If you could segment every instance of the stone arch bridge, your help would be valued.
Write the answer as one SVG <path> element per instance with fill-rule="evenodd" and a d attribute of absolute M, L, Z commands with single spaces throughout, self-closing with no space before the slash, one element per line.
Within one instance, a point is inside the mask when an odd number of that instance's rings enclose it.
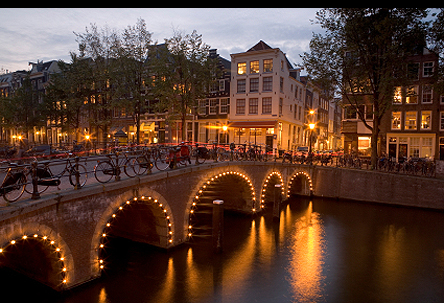
<path fill-rule="evenodd" d="M 106 269 L 106 260 L 102 259 L 101 252 L 107 246 L 107 236 L 111 234 L 167 249 L 182 244 L 193 236 L 196 221 L 195 217 L 201 208 L 210 205 L 213 199 L 225 200 L 224 209 L 251 214 L 259 213 L 275 195 L 276 188 L 283 199 L 292 194 L 310 195 L 313 189 L 311 176 L 313 168 L 306 166 L 283 165 L 275 162 L 265 163 L 229 163 L 225 162 L 195 166 L 104 184 L 97 184 L 85 187 L 80 190 L 71 190 L 42 197 L 38 200 L 24 200 L 0 209 L 0 265 L 6 266 L 23 273 L 57 290 L 68 289 L 100 276 L 102 270 Z"/>
<path fill-rule="evenodd" d="M 309 195 L 438 209 L 444 209 L 444 180 L 353 169 L 287 164 L 272 162 L 224 162 L 189 167 L 103 184 L 90 184 L 80 190 L 70 190 L 44 196 L 38 200 L 23 200 L 0 209 L 0 266 L 7 266 L 58 290 L 68 289 L 98 277 L 108 264 L 102 256 L 110 235 L 118 236 L 168 249 L 186 242 L 198 233 L 197 225 L 202 222 L 197 214 L 215 199 L 225 200 L 224 209 L 253 214 L 260 213 L 265 205 L 280 195 L 284 199 L 291 194 Z"/>

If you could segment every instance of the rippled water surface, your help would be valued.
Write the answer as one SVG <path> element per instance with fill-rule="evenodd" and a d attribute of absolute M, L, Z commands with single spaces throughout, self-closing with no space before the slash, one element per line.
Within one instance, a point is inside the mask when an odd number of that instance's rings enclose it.
<path fill-rule="evenodd" d="M 344 201 L 292 198 L 281 210 L 279 222 L 275 222 L 269 213 L 257 217 L 225 214 L 225 240 L 223 254 L 213 254 L 210 240 L 197 240 L 167 252 L 144 245 L 116 238 L 108 250 L 108 267 L 102 278 L 60 295 L 33 282 L 4 269 L 0 272 L 2 287 L 16 293 L 16 301 L 80 303 L 145 302 L 329 302 L 444 302 L 444 213 L 432 211 Z"/>

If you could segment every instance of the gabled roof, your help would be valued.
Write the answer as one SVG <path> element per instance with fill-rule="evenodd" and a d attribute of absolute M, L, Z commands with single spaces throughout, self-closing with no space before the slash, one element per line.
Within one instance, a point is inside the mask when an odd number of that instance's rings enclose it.
<path fill-rule="evenodd" d="M 257 44 L 248 50 L 247 52 L 254 51 L 258 51 L 262 50 L 273 49 L 263 41 L 261 39 Z"/>

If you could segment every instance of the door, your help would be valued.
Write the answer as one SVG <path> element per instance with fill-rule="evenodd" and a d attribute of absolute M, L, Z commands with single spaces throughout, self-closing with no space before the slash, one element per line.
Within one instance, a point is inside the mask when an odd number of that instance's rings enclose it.
<path fill-rule="evenodd" d="M 407 144 L 399 144 L 398 158 L 398 162 L 402 162 L 407 159 Z"/>
<path fill-rule="evenodd" d="M 273 135 L 268 135 L 270 136 L 266 136 L 266 140 L 267 150 L 266 150 L 267 152 L 272 151 L 273 147 Z"/>
<path fill-rule="evenodd" d="M 395 158 L 396 160 L 397 150 L 397 144 L 391 144 L 393 143 L 389 144 L 389 153 L 388 158 L 391 159 Z"/>

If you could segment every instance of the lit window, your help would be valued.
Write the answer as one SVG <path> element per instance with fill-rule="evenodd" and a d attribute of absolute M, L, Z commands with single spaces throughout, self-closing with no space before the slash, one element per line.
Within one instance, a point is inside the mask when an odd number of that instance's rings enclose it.
<path fill-rule="evenodd" d="M 409 86 L 411 87 L 407 87 L 406 94 L 406 103 L 409 104 L 417 104 L 418 102 L 418 86 Z"/>
<path fill-rule="evenodd" d="M 415 111 L 410 111 L 405 113 L 405 130 L 416 130 L 417 128 L 416 124 L 417 118 L 417 112 Z"/>
<path fill-rule="evenodd" d="M 393 102 L 395 104 L 401 104 L 402 102 L 402 97 L 401 86 L 396 86 L 395 89 L 394 93 Z"/>
<path fill-rule="evenodd" d="M 430 130 L 431 128 L 431 111 L 422 111 L 421 114 L 421 129 L 424 130 Z"/>
<path fill-rule="evenodd" d="M 253 61 L 251 61 L 250 64 L 250 73 L 252 74 L 259 73 L 259 61 L 257 60 Z"/>
<path fill-rule="evenodd" d="M 273 70 L 273 59 L 264 59 L 263 62 L 263 72 L 272 72 Z"/>
<path fill-rule="evenodd" d="M 246 62 L 242 62 L 237 64 L 238 73 L 239 75 L 246 74 Z"/>
<path fill-rule="evenodd" d="M 392 113 L 391 122 L 391 129 L 394 130 L 400 130 L 401 128 L 401 112 L 397 111 L 393 111 Z"/>

